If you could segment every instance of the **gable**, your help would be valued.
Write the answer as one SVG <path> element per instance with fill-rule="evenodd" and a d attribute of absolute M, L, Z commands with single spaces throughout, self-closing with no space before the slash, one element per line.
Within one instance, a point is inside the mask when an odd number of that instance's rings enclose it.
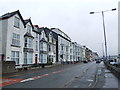
<path fill-rule="evenodd" d="M 1 16 L 0 20 L 1 18 L 1 20 L 8 19 L 16 15 L 17 14 L 21 20 L 25 28 L 25 24 L 22 16 L 21 15 L 19 10 L 9 13 L 7 13 Z"/>

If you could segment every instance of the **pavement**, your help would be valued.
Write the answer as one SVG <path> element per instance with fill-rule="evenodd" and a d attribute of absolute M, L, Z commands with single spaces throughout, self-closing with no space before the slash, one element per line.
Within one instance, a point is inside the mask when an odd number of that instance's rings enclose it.
<path fill-rule="evenodd" d="M 94 87 L 99 88 L 119 88 L 119 84 L 118 86 L 119 83 L 119 80 L 118 79 L 111 71 L 106 68 L 103 62 L 101 62 L 98 66 L 97 80 L 96 86 Z"/>

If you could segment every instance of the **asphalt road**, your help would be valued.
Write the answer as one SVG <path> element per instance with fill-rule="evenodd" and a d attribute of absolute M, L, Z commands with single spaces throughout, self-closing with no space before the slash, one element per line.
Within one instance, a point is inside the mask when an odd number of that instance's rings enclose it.
<path fill-rule="evenodd" d="M 98 70 L 99 64 L 97 64 L 94 62 L 90 62 L 85 64 L 83 63 L 73 64 L 65 65 L 61 65 L 49 68 L 35 70 L 28 72 L 27 70 L 26 74 L 24 71 L 24 73 L 20 73 L 11 77 L 8 78 L 14 79 L 18 79 L 19 81 L 15 83 L 12 83 L 8 85 L 7 84 L 2 87 L 5 88 L 93 88 L 97 86 L 96 82 L 96 78 L 99 78 L 96 75 L 100 73 L 100 70 Z M 102 85 L 99 87 L 103 87 L 105 83 L 105 79 L 103 79 L 102 82 L 98 82 Z"/>

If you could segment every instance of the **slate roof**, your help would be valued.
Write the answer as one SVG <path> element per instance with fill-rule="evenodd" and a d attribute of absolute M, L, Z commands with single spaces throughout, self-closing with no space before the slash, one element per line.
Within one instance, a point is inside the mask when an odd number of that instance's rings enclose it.
<path fill-rule="evenodd" d="M 50 29 L 46 27 L 44 29 L 46 36 L 47 37 L 49 37 Z"/>
<path fill-rule="evenodd" d="M 53 38 L 56 40 L 58 40 L 58 34 L 53 31 L 50 29 L 46 27 L 44 29 L 47 37 L 49 37 L 49 33 L 52 32 Z"/>
<path fill-rule="evenodd" d="M 25 37 L 25 36 L 29 37 L 34 38 L 31 34 L 32 33 L 25 32 L 27 33 L 23 36 Z"/>
<path fill-rule="evenodd" d="M 9 13 L 7 13 L 1 16 L 0 19 L 5 20 L 3 19 L 7 19 L 15 15 L 16 14 L 18 14 L 24 25 L 25 28 L 25 23 L 22 16 L 21 15 L 19 10 Z"/>
<path fill-rule="evenodd" d="M 43 38 L 39 41 L 42 42 L 46 42 L 47 44 L 47 41 Z"/>
<path fill-rule="evenodd" d="M 29 21 L 31 25 L 34 30 L 34 27 L 31 21 L 31 19 L 26 19 L 24 20 L 25 26 Z"/>

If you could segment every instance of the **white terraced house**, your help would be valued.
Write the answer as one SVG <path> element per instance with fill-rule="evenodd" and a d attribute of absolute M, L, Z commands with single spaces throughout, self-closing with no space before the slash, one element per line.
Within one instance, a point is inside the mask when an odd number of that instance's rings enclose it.
<path fill-rule="evenodd" d="M 58 56 L 58 63 L 60 63 L 65 62 L 63 63 L 68 62 L 69 64 L 70 60 L 70 46 L 71 38 L 66 34 L 64 32 L 57 28 L 52 28 L 50 29 L 58 34 L 58 41 L 57 45 L 58 49 L 57 48 L 58 52 L 57 50 L 58 54 L 57 58 Z"/>
<path fill-rule="evenodd" d="M 28 19 L 24 20 L 19 11 L 19 10 L 16 11 L 9 13 L 7 13 L 1 16 L 0 19 L 0 23 L 1 27 L 0 30 L 1 34 L 0 39 L 1 44 L 0 49 L 0 57 L 1 61 L 15 61 L 16 65 L 22 65 L 39 64 L 43 64 L 56 63 L 56 48 L 57 34 L 50 30 L 51 29 L 45 28 L 40 28 L 32 25 L 31 19 Z"/>
<path fill-rule="evenodd" d="M 15 11 L 15 12 L 8 13 L 1 16 L 0 22 L 2 26 L 1 27 L 3 28 L 0 28 L 0 31 L 2 31 L 2 48 L 1 59 L 7 61 L 11 61 L 11 60 L 16 62 L 16 65 L 24 64 L 24 60 L 23 62 L 24 56 L 23 50 L 24 46 L 24 34 L 26 33 L 25 28 L 26 27 L 23 19 L 19 11 Z"/>
<path fill-rule="evenodd" d="M 2 52 L 1 56 L 3 61 L 15 61 L 16 65 L 23 65 L 34 64 L 33 57 L 33 42 L 34 36 L 32 34 L 33 32 L 32 31 L 34 28 L 32 24 L 30 19 L 24 20 L 23 19 L 18 9 L 17 11 L 9 13 L 2 15 L 0 22 L 2 23 L 2 29 L 1 27 L 0 31 L 2 31 Z"/>

